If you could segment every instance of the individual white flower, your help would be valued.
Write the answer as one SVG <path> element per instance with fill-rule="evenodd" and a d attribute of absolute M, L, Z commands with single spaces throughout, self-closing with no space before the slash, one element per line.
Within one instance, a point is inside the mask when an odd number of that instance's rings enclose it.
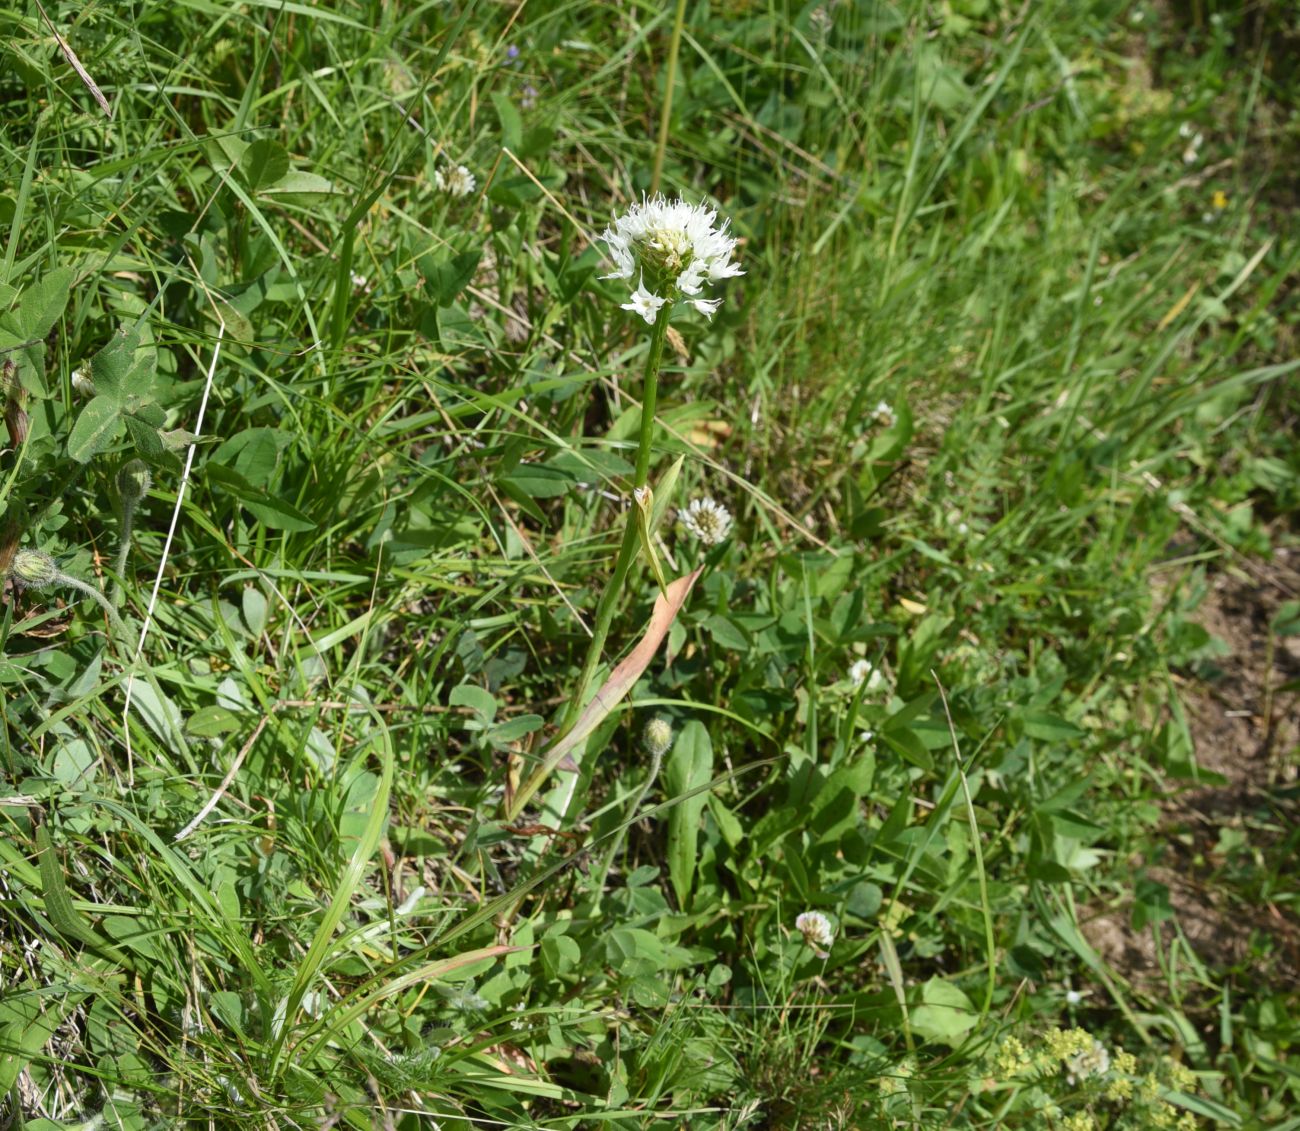
<path fill-rule="evenodd" d="M 744 273 L 732 259 L 737 240 L 727 233 L 728 221 L 717 222 L 717 212 L 703 204 L 692 205 L 680 198 L 670 201 L 661 195 L 644 198 L 615 219 L 599 238 L 604 242 L 616 270 L 602 277 L 628 279 L 649 274 L 656 290 L 674 301 L 685 295 L 700 313 L 711 316 L 721 300 L 699 297 L 705 285 Z"/>
<path fill-rule="evenodd" d="M 465 165 L 458 165 L 446 172 L 441 169 L 435 170 L 435 179 L 438 188 L 454 197 L 465 197 L 474 191 L 477 183 L 475 177 Z"/>
<path fill-rule="evenodd" d="M 664 305 L 665 299 L 647 290 L 642 277 L 636 290 L 632 293 L 630 302 L 622 304 L 622 308 L 633 312 L 639 315 L 649 324 L 653 325 L 656 319 L 660 307 Z"/>
<path fill-rule="evenodd" d="M 727 508 L 710 497 L 706 496 L 692 500 L 686 509 L 678 512 L 679 520 L 689 533 L 707 545 L 716 545 L 725 540 L 731 525 L 732 517 Z"/>
<path fill-rule="evenodd" d="M 875 691 L 885 687 L 885 679 L 869 660 L 859 659 L 850 666 L 848 674 L 850 680 L 855 688 L 865 686 L 867 691 Z"/>
<path fill-rule="evenodd" d="M 1185 121 L 1180 124 L 1178 132 L 1180 137 L 1186 140 L 1190 140 L 1193 136 L 1195 132 L 1195 126 L 1189 121 Z"/>
<path fill-rule="evenodd" d="M 897 422 L 897 414 L 891 405 L 882 400 L 878 402 L 872 410 L 871 415 L 872 420 L 886 428 L 892 428 Z"/>
<path fill-rule="evenodd" d="M 1072 989 L 1066 991 L 1065 999 L 1068 1005 L 1078 1005 L 1083 999 L 1084 995 L 1082 992 Z"/>
<path fill-rule="evenodd" d="M 519 1031 L 527 1028 L 528 1024 L 522 1017 L 516 1017 L 510 1021 L 510 1027 L 512 1030 Z M 516 1003 L 512 1008 L 516 1013 L 522 1012 L 525 1008 L 525 1003 L 521 1001 Z"/>
<path fill-rule="evenodd" d="M 795 925 L 819 959 L 827 958 L 834 939 L 834 929 L 829 919 L 824 914 L 814 911 L 801 913 L 795 920 Z"/>
<path fill-rule="evenodd" d="M 350 280 L 352 287 L 356 290 L 365 291 L 369 291 L 369 285 L 367 277 L 363 274 L 356 272 L 350 272 Z"/>
<path fill-rule="evenodd" d="M 74 391 L 85 396 L 95 396 L 96 389 L 93 381 L 83 368 L 75 368 L 70 375 L 71 384 Z"/>
<path fill-rule="evenodd" d="M 1196 163 L 1199 158 L 1199 151 L 1204 141 L 1204 135 L 1198 132 L 1193 136 L 1183 152 L 1182 157 L 1184 164 L 1191 165 Z"/>
<path fill-rule="evenodd" d="M 1072 1056 L 1066 1061 L 1067 1081 L 1072 1085 L 1087 1078 L 1104 1076 L 1110 1069 L 1110 1055 L 1102 1043 L 1094 1038 L 1090 1047 Z"/>

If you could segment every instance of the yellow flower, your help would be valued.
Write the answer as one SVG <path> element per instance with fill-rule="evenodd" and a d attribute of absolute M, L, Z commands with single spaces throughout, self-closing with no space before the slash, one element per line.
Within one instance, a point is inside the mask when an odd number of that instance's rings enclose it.
<path fill-rule="evenodd" d="M 1022 1042 L 1015 1037 L 1008 1037 L 1000 1046 L 995 1057 L 994 1064 L 1001 1078 L 1007 1081 L 1031 1067 L 1029 1054 Z"/>
<path fill-rule="evenodd" d="M 1046 1045 L 1051 1056 L 1063 1062 L 1072 1057 L 1091 1051 L 1093 1047 L 1093 1038 L 1086 1030 L 1075 1028 L 1068 1030 L 1054 1028 L 1046 1034 Z"/>
<path fill-rule="evenodd" d="M 1227 208 L 1229 202 L 1229 198 L 1223 190 L 1215 190 L 1212 196 L 1212 207 L 1217 210 L 1222 210 Z"/>
<path fill-rule="evenodd" d="M 1172 1060 L 1169 1064 L 1169 1078 L 1171 1086 L 1176 1090 L 1187 1093 L 1194 1092 L 1197 1084 L 1197 1077 L 1186 1065 Z"/>
<path fill-rule="evenodd" d="M 1108 1099 L 1118 1102 L 1130 1099 L 1133 1093 L 1133 1083 L 1128 1077 L 1114 1077 L 1108 1083 L 1106 1093 Z"/>

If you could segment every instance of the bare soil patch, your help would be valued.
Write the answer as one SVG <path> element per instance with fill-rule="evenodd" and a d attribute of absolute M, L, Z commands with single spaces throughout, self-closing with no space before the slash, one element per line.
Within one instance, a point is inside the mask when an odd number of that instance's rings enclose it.
<path fill-rule="evenodd" d="M 1279 550 L 1274 561 L 1225 570 L 1212 578 L 1209 592 L 1195 619 L 1226 648 L 1226 654 L 1178 676 L 1180 698 L 1202 780 L 1170 783 L 1161 821 L 1164 847 L 1159 859 L 1137 869 L 1135 888 L 1165 887 L 1173 922 L 1134 928 L 1132 897 L 1117 907 L 1095 906 L 1084 911 L 1083 933 L 1105 960 L 1139 990 L 1163 987 L 1170 945 L 1179 930 L 1200 962 L 1219 976 L 1240 972 L 1281 987 L 1300 985 L 1300 922 L 1293 906 L 1274 901 L 1269 877 L 1295 872 L 1284 856 L 1296 849 L 1295 831 L 1300 813 L 1300 724 L 1294 694 L 1277 690 L 1300 675 L 1300 637 L 1278 637 L 1271 626 L 1281 604 L 1300 593 L 1300 550 Z"/>

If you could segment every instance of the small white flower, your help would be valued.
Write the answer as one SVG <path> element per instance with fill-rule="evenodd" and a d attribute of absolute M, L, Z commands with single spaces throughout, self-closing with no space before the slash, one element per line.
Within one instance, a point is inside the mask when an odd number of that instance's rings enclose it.
<path fill-rule="evenodd" d="M 1081 992 L 1071 989 L 1066 992 L 1065 999 L 1068 1005 L 1078 1005 L 1083 999 L 1084 996 Z"/>
<path fill-rule="evenodd" d="M 1189 121 L 1184 121 L 1179 128 L 1179 136 L 1185 140 L 1190 140 L 1195 132 L 1195 126 Z"/>
<path fill-rule="evenodd" d="M 370 290 L 367 277 L 363 274 L 353 271 L 350 275 L 350 281 L 352 286 L 355 290 L 366 291 Z"/>
<path fill-rule="evenodd" d="M 872 410 L 871 415 L 872 420 L 886 428 L 893 427 L 897 422 L 897 414 L 891 405 L 882 400 L 878 402 Z"/>
<path fill-rule="evenodd" d="M 679 520 L 689 533 L 707 545 L 716 545 L 725 540 L 731 525 L 732 518 L 727 508 L 710 497 L 706 496 L 692 500 L 686 509 L 678 512 Z"/>
<path fill-rule="evenodd" d="M 1072 1085 L 1087 1078 L 1104 1076 L 1110 1069 L 1110 1055 L 1102 1043 L 1093 1038 L 1091 1047 L 1070 1057 L 1066 1062 L 1067 1074 L 1067 1081 Z"/>
<path fill-rule="evenodd" d="M 818 957 L 822 959 L 827 958 L 834 939 L 834 929 L 830 921 L 824 914 L 814 911 L 801 913 L 795 920 L 795 926 Z"/>
<path fill-rule="evenodd" d="M 649 272 L 657 287 L 675 300 L 686 295 L 698 311 L 710 317 L 721 300 L 698 298 L 704 286 L 744 273 L 732 259 L 737 240 L 727 233 L 727 221 L 717 224 L 717 212 L 702 204 L 694 206 L 679 198 L 670 202 L 660 194 L 633 205 L 600 234 L 616 270 L 603 277 L 628 279 Z"/>
<path fill-rule="evenodd" d="M 85 396 L 94 396 L 96 392 L 95 386 L 93 381 L 83 368 L 78 367 L 70 375 L 71 384 L 74 391 Z"/>
<path fill-rule="evenodd" d="M 511 1020 L 510 1025 L 512 1030 L 519 1031 L 527 1028 L 528 1024 L 522 1017 L 517 1017 Z M 525 1006 L 524 1002 L 520 1001 L 515 1004 L 512 1008 L 516 1013 L 524 1011 Z"/>
<path fill-rule="evenodd" d="M 881 673 L 877 671 L 872 663 L 865 659 L 859 659 L 850 666 L 848 674 L 850 680 L 855 688 L 865 686 L 867 691 L 874 691 L 882 689 L 885 685 L 885 680 Z"/>
<path fill-rule="evenodd" d="M 475 177 L 465 165 L 458 165 L 446 172 L 441 169 L 435 170 L 435 179 L 438 188 L 454 197 L 465 197 L 474 191 L 477 183 Z"/>
<path fill-rule="evenodd" d="M 642 279 L 631 296 L 631 301 L 621 305 L 623 309 L 631 311 L 641 316 L 648 324 L 653 325 L 657 317 L 659 308 L 663 306 L 666 300 L 647 290 Z"/>

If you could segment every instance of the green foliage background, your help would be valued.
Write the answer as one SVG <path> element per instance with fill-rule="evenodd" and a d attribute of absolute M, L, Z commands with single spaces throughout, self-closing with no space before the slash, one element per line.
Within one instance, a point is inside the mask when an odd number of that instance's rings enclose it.
<path fill-rule="evenodd" d="M 1 566 L 33 548 L 120 601 L 125 633 L 73 590 L 8 589 L 0 640 L 5 705 L 0 737 L 0 1110 L 11 1126 L 694 1127 L 947 1127 L 1298 1126 L 1287 930 L 1253 934 L 1234 969 L 1197 954 L 1145 867 L 1164 853 L 1163 799 L 1204 782 L 1175 682 L 1214 646 L 1192 617 L 1206 574 L 1294 545 L 1297 501 L 1294 196 L 1297 126 L 1287 5 L 1005 4 L 993 0 L 687 3 L 661 187 L 730 217 L 745 268 L 712 321 L 682 315 L 661 386 L 655 473 L 662 503 L 711 494 L 735 515 L 732 538 L 710 554 L 665 520 L 660 551 L 675 574 L 707 565 L 661 656 L 522 823 L 500 819 L 506 783 L 527 773 L 570 694 L 622 525 L 646 338 L 592 238 L 650 187 L 675 5 L 67 2 L 6 5 L 0 60 L 0 341 L 9 445 L 0 458 Z M 1220 894 L 1294 917 L 1294 798 L 1288 785 L 1261 801 Z M 1009 1037 L 1034 1050 L 1055 1024 L 1139 1054 L 1135 1073 L 1068 1080 L 1062 1060 L 1009 1070 Z M 1086 911 L 1123 901 L 1163 954 L 1159 985 L 1108 968 L 1080 926 Z M 115 477 L 131 458 L 151 467 L 125 577 L 111 576 L 126 524 Z M 657 589 L 637 570 L 615 627 L 611 664 L 643 631 Z M 654 713 L 677 732 L 658 779 L 637 735 Z M 808 909 L 828 915 L 837 937 L 823 960 L 793 926 Z M 440 191 L 435 173 L 463 163 L 477 180 L 464 198 Z"/>

